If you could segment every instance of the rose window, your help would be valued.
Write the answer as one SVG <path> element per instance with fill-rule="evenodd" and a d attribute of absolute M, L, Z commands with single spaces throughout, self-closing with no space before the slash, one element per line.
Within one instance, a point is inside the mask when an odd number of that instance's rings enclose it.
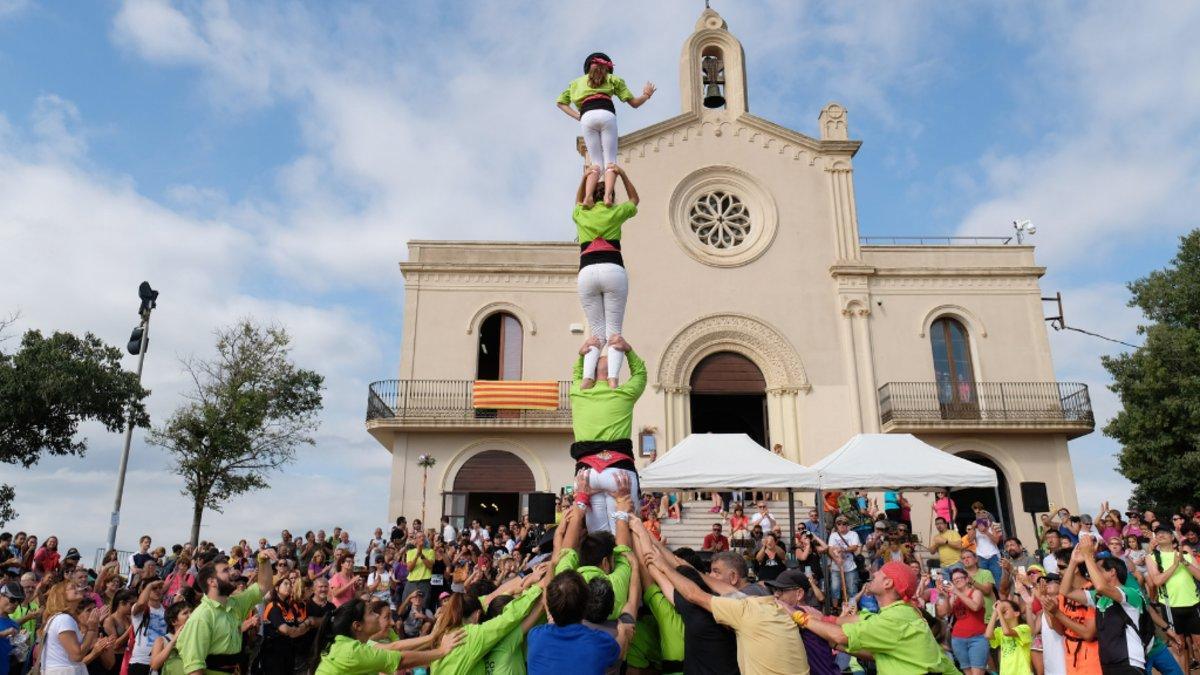
<path fill-rule="evenodd" d="M 690 229 L 703 244 L 718 249 L 730 249 L 740 246 L 751 234 L 751 223 L 749 211 L 743 202 L 736 196 L 726 191 L 713 191 L 702 195 L 696 199 L 689 212 L 689 221 Z"/>

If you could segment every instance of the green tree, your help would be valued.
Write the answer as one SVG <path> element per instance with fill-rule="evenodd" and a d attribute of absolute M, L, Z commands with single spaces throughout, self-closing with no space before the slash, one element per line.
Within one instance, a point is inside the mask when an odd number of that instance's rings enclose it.
<path fill-rule="evenodd" d="M 87 439 L 76 437 L 80 422 L 96 421 L 112 432 L 122 432 L 130 419 L 139 427 L 149 426 L 149 420 L 143 402 L 150 392 L 140 386 L 136 374 L 121 368 L 122 352 L 89 333 L 82 338 L 66 332 L 57 332 L 47 337 L 32 329 L 23 335 L 19 349 L 11 354 L 0 351 L 0 462 L 29 468 L 38 463 L 44 454 L 83 456 L 87 449 Z M 16 516 L 12 503 L 15 492 L 12 486 L 0 484 L 0 526 Z M 0 322 L 2 330 L 10 322 Z"/>
<path fill-rule="evenodd" d="M 192 543 L 196 545 L 205 508 L 220 512 L 231 497 L 266 487 L 270 472 L 295 460 L 296 447 L 315 443 L 310 434 L 316 430 L 322 402 L 323 377 L 315 372 L 299 368 L 290 360 L 290 337 L 282 327 L 261 327 L 246 319 L 231 327 L 217 331 L 217 356 L 211 360 L 187 359 L 182 363 L 193 383 L 187 402 L 175 411 L 163 426 L 152 428 L 147 440 L 172 452 L 176 473 L 184 479 L 183 494 L 193 499 Z"/>
<path fill-rule="evenodd" d="M 1169 265 L 1127 285 L 1132 295 L 1129 305 L 1140 308 L 1148 322 L 1137 329 L 1144 338 L 1144 345 L 1133 352 L 1101 359 L 1114 381 L 1110 389 L 1119 395 L 1123 408 L 1105 428 L 1104 433 L 1120 442 L 1119 472 L 1135 484 L 1133 502 L 1142 507 L 1166 512 L 1200 500 L 1200 394 L 1200 229 L 1182 237 L 1179 252 Z"/>

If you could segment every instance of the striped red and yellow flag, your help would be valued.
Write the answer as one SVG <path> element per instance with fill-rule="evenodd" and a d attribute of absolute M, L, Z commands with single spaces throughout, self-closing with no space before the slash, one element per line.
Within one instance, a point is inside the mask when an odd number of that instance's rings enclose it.
<path fill-rule="evenodd" d="M 473 407 L 477 409 L 538 409 L 553 410 L 559 408 L 558 382 L 554 380 L 547 381 L 474 381 L 472 387 Z"/>

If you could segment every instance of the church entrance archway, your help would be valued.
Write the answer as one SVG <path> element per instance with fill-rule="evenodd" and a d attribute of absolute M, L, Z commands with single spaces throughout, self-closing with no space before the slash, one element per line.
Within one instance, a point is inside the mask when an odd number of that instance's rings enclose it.
<path fill-rule="evenodd" d="M 1002 468 L 987 456 L 979 453 L 969 451 L 956 454 L 960 457 L 994 470 L 998 480 L 998 488 L 968 488 L 952 490 L 951 495 L 958 507 L 958 516 L 956 523 L 960 532 L 965 532 L 967 528 L 975 519 L 971 506 L 974 502 L 981 502 L 987 511 L 1003 519 L 1005 531 L 1011 533 L 1015 531 L 1015 523 L 1012 512 L 1008 481 Z M 996 494 L 998 490 L 1001 503 L 997 504 Z"/>
<path fill-rule="evenodd" d="M 536 490 L 535 478 L 528 465 L 518 455 L 502 450 L 486 450 L 471 457 L 459 469 L 454 479 L 452 491 L 444 494 L 443 513 L 451 518 L 451 522 L 459 529 L 477 519 L 494 533 L 498 525 L 520 520 L 521 510 L 527 506 L 528 494 Z"/>
<path fill-rule="evenodd" d="M 761 370 L 753 361 L 741 354 L 729 351 L 720 351 L 707 356 L 696 365 L 690 377 L 690 405 L 691 433 L 745 433 L 764 448 L 768 447 L 769 439 L 765 379 Z"/>

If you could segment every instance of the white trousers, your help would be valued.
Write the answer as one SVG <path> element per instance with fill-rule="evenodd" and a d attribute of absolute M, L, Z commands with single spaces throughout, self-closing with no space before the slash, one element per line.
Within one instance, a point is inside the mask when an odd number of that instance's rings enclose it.
<path fill-rule="evenodd" d="M 606 169 L 608 164 L 617 164 L 618 133 L 615 113 L 604 109 L 594 109 L 586 112 L 580 118 L 582 134 L 587 151 L 593 165 L 598 165 L 602 170 Z"/>
<path fill-rule="evenodd" d="M 599 263 L 584 266 L 578 273 L 578 290 L 580 301 L 589 325 L 592 336 L 604 343 L 610 338 L 621 333 L 628 292 L 628 277 L 624 267 L 613 263 Z M 585 354 L 583 378 L 597 380 L 597 367 L 601 349 L 593 347 Z M 617 378 L 624 360 L 623 350 L 609 348 L 607 378 Z"/>
<path fill-rule="evenodd" d="M 616 501 L 612 494 L 617 488 L 616 476 L 623 473 L 629 477 L 632 502 L 635 506 L 641 503 L 638 488 L 638 474 L 630 470 L 611 467 L 602 471 L 589 470 L 590 507 L 586 516 L 586 524 L 588 532 L 603 531 L 615 532 Z"/>

